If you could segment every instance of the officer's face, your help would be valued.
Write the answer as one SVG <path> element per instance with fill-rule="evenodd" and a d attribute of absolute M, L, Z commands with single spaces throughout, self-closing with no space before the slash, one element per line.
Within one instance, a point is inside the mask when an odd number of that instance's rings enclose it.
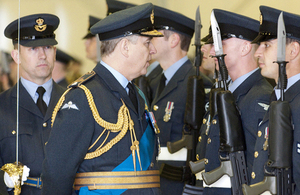
<path fill-rule="evenodd" d="M 56 57 L 56 47 L 52 46 L 27 47 L 20 45 L 20 51 L 19 62 L 22 69 L 21 74 L 22 77 L 30 81 L 40 85 L 48 81 L 51 77 L 54 64 Z M 15 62 L 18 63 L 18 50 L 13 50 L 12 52 L 12 56 Z"/>
<path fill-rule="evenodd" d="M 152 42 L 154 46 L 157 51 L 158 52 L 154 55 L 153 56 L 153 60 L 157 61 L 162 62 L 166 60 L 168 61 L 170 60 L 170 56 L 168 54 L 170 49 L 169 49 L 168 45 L 169 39 L 165 38 L 167 37 L 155 37 L 150 41 Z M 165 31 L 161 30 L 158 31 L 163 34 L 165 36 Z M 163 67 L 164 63 L 162 64 L 161 64 L 163 69 L 165 70 L 169 67 Z"/>
<path fill-rule="evenodd" d="M 137 42 L 135 44 L 133 43 L 132 42 L 129 46 L 129 50 L 131 58 L 132 63 L 131 64 L 127 71 L 130 71 L 130 75 L 133 77 L 132 79 L 136 78 L 147 73 L 147 68 L 150 64 L 151 59 L 152 59 L 151 55 L 155 54 L 156 50 L 154 46 L 151 42 L 151 38 L 150 37 L 142 36 L 138 36 Z"/>
<path fill-rule="evenodd" d="M 85 40 L 86 56 L 87 58 L 94 61 L 95 62 L 97 62 L 97 37 L 92 37 L 90 38 L 89 38 Z"/>
<path fill-rule="evenodd" d="M 259 47 L 256 51 L 254 56 L 258 58 L 258 64 L 261 69 L 261 73 L 263 76 L 277 80 L 278 78 L 278 64 L 273 62 L 277 60 L 277 39 L 274 39 L 262 42 L 261 42 Z"/>
<path fill-rule="evenodd" d="M 241 45 L 244 40 L 243 40 L 236 38 L 230 38 L 228 39 L 222 40 L 223 53 L 226 54 L 225 59 L 224 57 L 226 67 L 227 67 L 229 74 L 234 70 L 236 64 L 237 66 L 239 58 L 240 57 Z M 213 46 L 210 52 L 210 55 L 215 56 L 215 50 L 214 46 Z M 217 70 L 219 70 L 218 65 L 217 58 L 214 58 L 215 62 L 217 65 Z"/>
<path fill-rule="evenodd" d="M 211 44 L 205 44 L 201 47 L 201 51 L 203 52 L 202 64 L 201 65 L 204 69 L 214 72 L 215 66 L 215 62 L 213 57 L 210 57 L 210 51 L 213 45 Z"/>

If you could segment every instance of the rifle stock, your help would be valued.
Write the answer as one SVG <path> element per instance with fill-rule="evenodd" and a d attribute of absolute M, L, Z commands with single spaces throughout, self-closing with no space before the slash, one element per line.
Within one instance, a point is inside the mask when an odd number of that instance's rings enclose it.
<path fill-rule="evenodd" d="M 272 171 L 267 173 L 276 177 L 276 186 L 278 195 L 292 195 L 292 167 L 293 135 L 293 127 L 291 123 L 292 119 L 291 109 L 288 101 L 275 101 L 277 102 L 272 102 L 269 108 L 270 112 L 270 123 L 269 127 L 270 131 L 269 136 L 269 158 L 266 166 L 274 170 Z"/>
<path fill-rule="evenodd" d="M 185 147 L 188 149 L 194 148 L 193 147 L 193 139 L 192 135 L 189 135 L 183 134 L 182 139 L 179 140 L 175 142 L 167 142 L 167 147 L 169 152 L 172 154 L 180 150 Z"/>
<path fill-rule="evenodd" d="M 277 194 L 276 187 L 276 177 L 272 176 L 267 176 L 269 177 L 265 177 L 263 181 L 260 182 L 249 186 L 245 184 L 242 185 L 243 194 L 246 195 L 257 195 L 262 193 L 266 191 L 270 191 L 273 194 Z"/>
<path fill-rule="evenodd" d="M 203 179 L 208 186 L 215 182 L 219 179 L 225 174 L 229 176 L 231 181 L 231 185 L 233 194 L 242 194 L 242 184 L 247 184 L 247 174 L 245 158 L 244 153 L 245 143 L 241 120 L 239 113 L 236 107 L 234 97 L 230 91 L 222 91 L 217 94 L 217 109 L 219 118 L 220 132 L 220 145 L 219 152 L 226 154 L 226 159 L 230 160 L 221 160 L 221 166 L 209 172 L 206 172 L 202 174 Z"/>
<path fill-rule="evenodd" d="M 217 168 L 209 172 L 206 172 L 202 173 L 202 176 L 204 181 L 207 185 L 211 185 L 212 184 L 218 180 L 225 174 L 231 177 L 233 176 L 233 172 L 232 165 L 230 161 L 222 161 L 220 167 Z"/>
<path fill-rule="evenodd" d="M 189 161 L 189 165 L 191 170 L 193 174 L 196 174 L 204 170 L 205 168 L 205 159 L 203 159 L 193 162 L 194 161 Z"/>

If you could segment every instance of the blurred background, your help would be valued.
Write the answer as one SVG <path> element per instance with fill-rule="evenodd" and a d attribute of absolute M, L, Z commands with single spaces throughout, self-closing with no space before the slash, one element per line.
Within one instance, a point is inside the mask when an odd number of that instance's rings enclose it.
<path fill-rule="evenodd" d="M 83 37 L 86 35 L 88 27 L 88 17 L 91 15 L 100 18 L 105 18 L 107 9 L 106 0 L 19 0 L 0 0 L 0 50 L 5 51 L 9 53 L 13 49 L 11 41 L 4 36 L 4 29 L 8 24 L 19 17 L 19 9 L 21 17 L 27 15 L 38 13 L 51 13 L 57 15 L 60 19 L 60 24 L 56 32 L 58 43 L 57 47 L 61 49 L 81 62 L 80 72 L 82 74 L 93 69 L 96 63 L 86 58 L 86 55 Z M 293 13 L 300 14 L 300 1 L 294 0 L 208 0 L 125 0 L 119 0 L 126 2 L 139 5 L 148 2 L 179 12 L 193 19 L 195 18 L 195 12 L 198 6 L 200 6 L 200 13 L 203 27 L 201 33 L 201 37 L 203 37 L 207 34 L 210 23 L 210 13 L 213 8 L 218 8 L 244 15 L 259 20 L 260 15 L 259 8 L 260 5 L 265 5 Z M 192 46 L 188 54 L 190 58 L 194 58 L 194 49 Z"/>

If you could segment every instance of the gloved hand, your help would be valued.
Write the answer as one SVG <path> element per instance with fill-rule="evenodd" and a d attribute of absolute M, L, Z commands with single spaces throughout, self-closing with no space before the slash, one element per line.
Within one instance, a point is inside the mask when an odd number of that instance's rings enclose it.
<path fill-rule="evenodd" d="M 6 171 L 4 174 L 4 181 L 7 187 L 12 188 L 14 188 L 14 184 L 13 179 L 12 177 L 16 177 L 14 176 L 10 177 L 8 173 Z M 29 177 L 30 168 L 28 168 L 25 164 L 23 167 L 22 179 L 21 184 L 22 186 L 24 183 L 25 180 L 26 182 L 28 175 Z"/>

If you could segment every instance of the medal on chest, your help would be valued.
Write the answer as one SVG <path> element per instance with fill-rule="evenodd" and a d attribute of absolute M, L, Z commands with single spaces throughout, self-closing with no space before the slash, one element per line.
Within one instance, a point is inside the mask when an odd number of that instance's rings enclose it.
<path fill-rule="evenodd" d="M 164 122 L 168 122 L 171 118 L 172 111 L 174 108 L 174 102 L 172 102 L 168 101 L 167 104 L 166 108 L 165 109 L 165 114 L 163 118 Z"/>
<path fill-rule="evenodd" d="M 159 134 L 160 132 L 160 131 L 157 125 L 153 112 L 149 112 L 151 111 L 146 110 L 146 114 L 145 112 L 146 119 L 149 119 L 151 123 L 151 125 L 154 130 L 155 134 Z"/>
<path fill-rule="evenodd" d="M 265 136 L 264 134 L 265 141 L 263 145 L 263 149 L 266 151 L 268 147 L 268 143 L 269 131 L 269 127 L 266 127 L 265 130 Z"/>

